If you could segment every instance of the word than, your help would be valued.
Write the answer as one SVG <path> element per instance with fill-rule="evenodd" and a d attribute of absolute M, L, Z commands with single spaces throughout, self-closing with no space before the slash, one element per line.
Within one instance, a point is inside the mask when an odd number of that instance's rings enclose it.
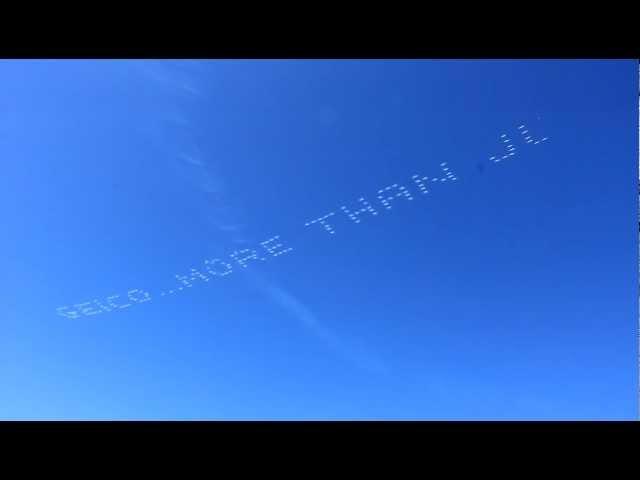
<path fill-rule="evenodd" d="M 397 184 L 393 184 L 378 190 L 376 200 L 380 203 L 379 207 L 384 211 L 392 210 L 392 203 L 401 199 L 411 201 L 415 198 L 406 186 Z M 447 162 L 442 162 L 440 166 L 444 174 L 440 177 L 429 177 L 416 174 L 412 176 L 412 182 L 418 190 L 418 194 L 429 194 L 428 184 L 434 182 L 439 183 L 449 181 L 457 181 L 457 177 L 447 165 Z M 344 205 L 340 207 L 340 211 L 349 219 L 355 223 L 360 223 L 362 216 L 368 214 L 373 216 L 377 216 L 379 212 L 365 197 L 360 197 L 357 201 L 359 206 L 349 208 Z M 309 227 L 316 224 L 322 227 L 322 230 L 329 234 L 335 234 L 335 227 L 327 220 L 337 214 L 332 211 L 322 216 L 309 221 L 305 223 L 305 227 Z"/>

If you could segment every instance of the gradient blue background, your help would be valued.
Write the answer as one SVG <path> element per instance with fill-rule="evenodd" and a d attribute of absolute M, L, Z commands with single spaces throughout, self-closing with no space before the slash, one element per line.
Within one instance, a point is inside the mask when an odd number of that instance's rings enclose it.
<path fill-rule="evenodd" d="M 0 419 L 634 419 L 638 417 L 637 206 L 638 62 L 634 61 L 6 61 L 0 61 L 0 251 L 4 260 L 0 278 Z M 180 285 L 174 278 L 210 258 L 226 258 L 236 248 L 251 248 L 275 234 L 294 251 L 164 297 L 159 294 Z M 150 292 L 152 302 L 74 320 L 58 315 L 55 308 L 120 294 L 136 288 Z M 422 196 L 410 181 L 412 174 L 439 176 L 441 162 L 448 162 L 459 180 L 438 185 Z M 374 203 L 377 190 L 395 183 L 406 185 L 416 197 L 412 202 L 400 200 L 387 212 Z M 339 209 L 364 195 L 381 213 L 354 225 Z M 501 133 L 514 137 L 518 155 L 497 165 L 488 158 L 501 151 Z M 335 210 L 334 236 L 305 222 Z M 546 143 L 527 145 L 517 138 L 517 126 L 523 123 Z"/>

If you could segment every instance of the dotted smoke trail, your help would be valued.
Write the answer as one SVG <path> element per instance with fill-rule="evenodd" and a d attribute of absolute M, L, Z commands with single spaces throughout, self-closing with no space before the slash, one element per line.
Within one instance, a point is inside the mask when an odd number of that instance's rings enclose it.
<path fill-rule="evenodd" d="M 536 145 L 545 141 L 548 140 L 548 137 L 544 137 L 540 139 L 535 139 L 529 131 L 529 130 L 526 125 L 523 124 L 518 127 L 518 129 L 526 144 L 532 144 Z"/>

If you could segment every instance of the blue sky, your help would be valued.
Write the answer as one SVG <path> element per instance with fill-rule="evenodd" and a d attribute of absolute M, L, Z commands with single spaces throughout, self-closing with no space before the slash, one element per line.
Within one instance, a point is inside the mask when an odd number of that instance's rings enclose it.
<path fill-rule="evenodd" d="M 638 412 L 637 212 L 638 82 L 637 61 L 57 61 L 5 61 L 0 61 L 0 151 L 3 157 L 0 184 L 3 313 L 0 341 L 0 419 L 636 419 Z M 362 197 L 375 209 L 350 219 L 340 207 L 357 211 Z M 379 190 L 395 195 L 387 210 L 378 197 Z M 313 220 L 328 214 L 332 233 Z M 427 176 L 428 194 L 412 178 Z M 489 158 L 514 153 L 498 163 Z M 237 262 L 255 251 L 256 259 Z"/>

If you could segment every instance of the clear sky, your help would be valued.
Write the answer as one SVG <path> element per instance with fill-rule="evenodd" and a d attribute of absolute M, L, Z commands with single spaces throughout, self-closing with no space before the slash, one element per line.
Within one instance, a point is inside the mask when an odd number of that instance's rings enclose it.
<path fill-rule="evenodd" d="M 638 66 L 633 61 L 11 61 L 0 61 L 0 195 L 2 270 L 0 274 L 0 419 L 635 419 L 638 415 L 638 200 Z"/>

